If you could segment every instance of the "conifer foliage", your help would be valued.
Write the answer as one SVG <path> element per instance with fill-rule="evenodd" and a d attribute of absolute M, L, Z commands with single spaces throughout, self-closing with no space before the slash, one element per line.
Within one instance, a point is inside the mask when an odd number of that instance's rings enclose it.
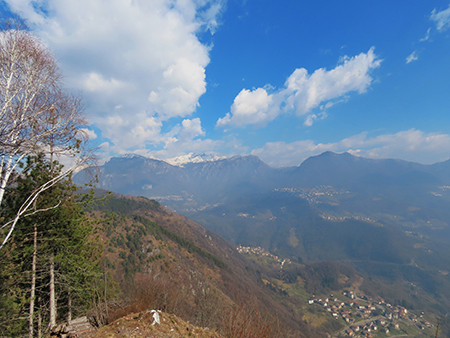
<path fill-rule="evenodd" d="M 0 331 L 10 336 L 40 337 L 58 322 L 66 321 L 91 306 L 96 292 L 95 284 L 100 278 L 99 267 L 100 247 L 95 244 L 89 219 L 83 214 L 79 195 L 75 194 L 76 188 L 69 176 L 40 194 L 33 206 L 33 211 L 41 211 L 20 220 L 10 241 L 0 252 L 0 319 Z M 16 179 L 14 187 L 10 189 L 1 212 L 3 218 L 13 217 L 17 209 L 33 190 L 60 173 L 63 168 L 56 162 L 52 163 L 41 155 L 28 158 L 26 165 Z"/>
<path fill-rule="evenodd" d="M 42 181 L 40 188 L 32 191 L 21 207 L 17 209 L 16 216 L 12 222 L 1 225 L 1 229 L 8 229 L 1 233 L 0 248 L 8 241 L 14 230 L 18 220 L 30 211 L 35 200 L 42 191 L 55 184 L 74 171 L 77 167 L 85 165 L 91 158 L 89 148 L 85 145 L 88 139 L 85 128 L 87 122 L 82 112 L 82 105 L 79 97 L 71 94 L 65 90 L 62 81 L 62 75 L 55 59 L 42 42 L 19 20 L 0 21 L 0 205 L 2 205 L 6 190 L 11 181 L 12 176 L 27 157 L 43 153 L 52 158 L 59 156 L 70 160 L 73 164 L 48 181 Z"/>

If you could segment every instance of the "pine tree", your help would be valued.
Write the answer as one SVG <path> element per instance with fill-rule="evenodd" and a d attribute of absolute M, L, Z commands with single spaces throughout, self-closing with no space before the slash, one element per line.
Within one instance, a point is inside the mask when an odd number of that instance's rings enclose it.
<path fill-rule="evenodd" d="M 29 337 L 38 337 L 40 332 L 47 330 L 58 322 L 65 321 L 90 307 L 96 291 L 95 283 L 101 276 L 99 265 L 100 249 L 93 239 L 93 229 L 88 218 L 83 213 L 75 187 L 69 176 L 40 195 L 32 209 L 41 211 L 21 219 L 9 244 L 0 253 L 0 277 L 2 296 L 0 300 L 0 329 L 12 336 L 25 335 Z M 6 218 L 15 214 L 15 210 L 32 191 L 61 171 L 63 167 L 56 163 L 51 163 L 42 156 L 30 157 L 9 194 L 1 215 Z"/>

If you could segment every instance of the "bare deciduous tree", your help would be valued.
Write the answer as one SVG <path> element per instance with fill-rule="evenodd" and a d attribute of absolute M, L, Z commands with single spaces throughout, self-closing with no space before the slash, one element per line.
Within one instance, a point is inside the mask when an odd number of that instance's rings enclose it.
<path fill-rule="evenodd" d="M 53 156 L 61 156 L 72 157 L 75 164 L 61 173 L 52 180 L 30 194 L 30 198 L 22 206 L 14 219 L 1 227 L 8 230 L 0 245 L 0 250 L 9 238 L 19 218 L 23 217 L 33 212 L 32 207 L 34 202 L 40 193 L 61 180 L 88 159 L 83 152 L 83 145 L 87 138 L 81 129 L 86 123 L 79 98 L 68 93 L 64 89 L 62 83 L 62 76 L 55 59 L 39 39 L 26 29 L 18 20 L 6 22 L 0 29 L 0 206 L 12 173 L 17 169 L 19 164 L 28 156 L 39 153 L 47 154 L 53 161 Z"/>

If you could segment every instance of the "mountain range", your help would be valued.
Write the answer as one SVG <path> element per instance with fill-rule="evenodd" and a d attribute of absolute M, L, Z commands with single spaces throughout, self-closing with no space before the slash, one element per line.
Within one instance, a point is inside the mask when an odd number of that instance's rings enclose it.
<path fill-rule="evenodd" d="M 340 154 L 326 152 L 318 156 L 310 157 L 297 167 L 281 168 L 270 167 L 255 156 L 237 156 L 225 159 L 215 159 L 199 162 L 185 162 L 176 166 L 163 161 L 136 156 L 114 158 L 96 169 L 100 188 L 123 194 L 146 197 L 157 200 L 168 208 L 186 216 L 218 234 L 235 245 L 264 248 L 274 254 L 289 258 L 298 263 L 326 261 L 336 261 L 353 266 L 359 272 L 389 284 L 410 288 L 411 295 L 406 297 L 409 304 L 443 313 L 450 313 L 450 208 L 450 161 L 427 165 L 391 159 L 367 159 L 346 153 Z M 86 182 L 89 177 L 88 170 L 77 174 L 74 179 L 78 183 Z M 393 287 L 380 292 L 385 297 L 396 297 L 390 292 L 399 288 Z"/>
<path fill-rule="evenodd" d="M 318 156 L 308 158 L 299 167 L 279 168 L 272 168 L 255 156 L 242 156 L 198 162 L 185 162 L 181 165 L 176 166 L 160 160 L 146 158 L 138 155 L 112 158 L 102 166 L 96 169 L 99 188 L 113 191 L 119 193 L 152 198 L 175 210 L 182 212 L 220 203 L 241 196 L 246 196 L 269 192 L 275 189 L 285 189 L 312 188 L 320 186 L 329 186 L 374 198 L 390 198 L 409 203 L 432 207 L 445 205 L 447 201 L 447 188 L 450 184 L 450 161 L 427 165 L 397 160 L 376 160 L 357 157 L 348 153 L 338 154 L 326 152 Z M 74 176 L 75 183 L 83 183 L 90 179 L 86 170 Z"/>
<path fill-rule="evenodd" d="M 289 258 L 297 264 L 313 264 L 325 261 L 339 262 L 352 267 L 365 278 L 361 288 L 387 299 L 405 302 L 412 307 L 444 314 L 450 313 L 450 208 L 450 161 L 427 165 L 392 159 L 376 160 L 354 156 L 348 153 L 339 154 L 326 152 L 320 155 L 308 158 L 300 166 L 285 168 L 272 168 L 255 156 L 237 156 L 230 158 L 175 162 L 179 165 L 140 156 L 130 156 L 114 158 L 94 170 L 79 172 L 74 179 L 77 183 L 85 183 L 93 172 L 98 174 L 98 187 L 118 193 L 155 199 L 170 209 L 184 215 L 236 245 L 259 247 L 281 257 Z"/>

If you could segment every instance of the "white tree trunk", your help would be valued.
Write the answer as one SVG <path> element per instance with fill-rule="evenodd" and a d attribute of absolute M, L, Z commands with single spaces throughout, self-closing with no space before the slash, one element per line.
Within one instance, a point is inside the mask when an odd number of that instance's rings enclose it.
<path fill-rule="evenodd" d="M 7 156 L 3 155 L 2 158 L 0 169 L 0 206 L 1 206 L 5 190 L 10 176 L 14 168 L 12 168 L 12 156 L 5 157 Z"/>
<path fill-rule="evenodd" d="M 50 311 L 50 328 L 52 328 L 56 326 L 56 305 L 55 286 L 55 280 L 54 263 L 54 259 L 53 254 L 50 259 Z"/>
<path fill-rule="evenodd" d="M 42 42 L 18 21 L 12 22 L 5 20 L 0 27 L 0 162 L 0 207 L 3 200 L 6 188 L 16 167 L 29 155 L 41 153 L 48 154 L 49 141 L 52 145 L 56 156 L 69 156 L 78 164 L 89 157 L 85 152 L 83 146 L 87 140 L 87 135 L 81 128 L 88 124 L 82 113 L 81 102 L 79 98 L 66 92 L 63 88 L 61 80 L 62 76 L 55 59 Z M 11 235 L 18 218 L 23 216 L 28 210 L 21 208 L 21 214 L 14 220 L 0 246 L 0 251 Z M 6 228 L 10 223 L 1 225 L 1 229 Z"/>

